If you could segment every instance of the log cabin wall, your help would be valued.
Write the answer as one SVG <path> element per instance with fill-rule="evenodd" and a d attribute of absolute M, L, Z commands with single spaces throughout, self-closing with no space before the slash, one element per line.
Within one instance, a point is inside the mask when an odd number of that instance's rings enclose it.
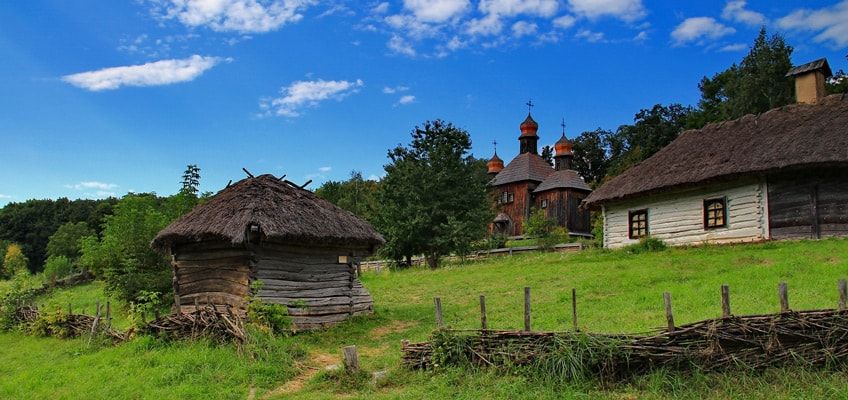
<path fill-rule="evenodd" d="M 523 222 L 529 214 L 531 206 L 533 206 L 533 198 L 531 192 L 538 185 L 534 183 L 526 181 L 510 183 L 492 188 L 494 194 L 498 199 L 503 192 L 513 193 L 513 201 L 505 204 L 498 204 L 497 209 L 509 216 L 511 223 L 506 233 L 510 236 L 517 236 L 523 234 Z"/>
<path fill-rule="evenodd" d="M 556 220 L 558 226 L 566 227 L 569 232 L 591 234 L 590 219 L 590 212 L 579 208 L 580 204 L 589 195 L 580 191 L 568 189 L 554 189 L 535 194 L 534 207 L 541 210 L 543 200 L 547 200 L 548 203 L 545 212 L 546 216 Z"/>
<path fill-rule="evenodd" d="M 200 304 L 206 304 L 210 301 L 220 308 L 227 304 L 237 310 L 246 310 L 246 299 L 249 294 L 249 278 L 251 253 L 246 249 L 233 247 L 227 243 L 200 243 L 181 246 L 172 251 L 173 262 L 175 300 L 182 312 L 190 312 L 194 310 L 195 301 Z"/>
<path fill-rule="evenodd" d="M 788 174 L 775 174 L 768 177 L 769 212 L 769 226 L 772 239 L 782 239 L 819 238 L 829 236 L 848 236 L 848 178 L 834 169 L 810 169 L 810 170 Z"/>
<path fill-rule="evenodd" d="M 608 248 L 619 248 L 639 241 L 629 238 L 628 225 L 628 211 L 647 210 L 648 216 L 648 231 L 651 236 L 661 239 L 670 245 L 679 245 L 761 241 L 769 238 L 767 213 L 769 200 L 765 181 L 751 180 L 709 186 L 651 196 L 645 196 L 624 202 L 604 205 L 604 246 Z M 727 226 L 722 228 L 704 229 L 704 199 L 726 198 L 727 208 Z"/>
<path fill-rule="evenodd" d="M 305 247 L 264 243 L 256 249 L 251 280 L 262 280 L 262 287 L 257 296 L 262 302 L 286 305 L 294 323 L 298 329 L 314 329 L 340 322 L 352 316 L 371 313 L 373 309 L 373 299 L 356 276 L 355 269 L 352 265 L 339 263 L 339 256 L 357 254 L 349 248 L 327 247 Z"/>

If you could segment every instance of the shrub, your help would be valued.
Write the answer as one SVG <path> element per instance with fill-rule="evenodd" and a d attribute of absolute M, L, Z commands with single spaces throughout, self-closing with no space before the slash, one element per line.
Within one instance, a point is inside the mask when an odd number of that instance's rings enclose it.
<path fill-rule="evenodd" d="M 69 338 L 73 336 L 73 331 L 70 329 L 69 324 L 68 315 L 61 310 L 58 310 L 54 312 L 41 312 L 38 317 L 29 327 L 29 333 L 38 336 L 46 337 Z"/>
<path fill-rule="evenodd" d="M 548 218 L 544 209 L 535 209 L 524 223 L 524 231 L 527 236 L 539 238 L 549 235 L 556 227 L 556 221 L 551 218 Z"/>
<path fill-rule="evenodd" d="M 269 304 L 261 302 L 256 295 L 262 287 L 262 281 L 257 280 L 250 286 L 253 294 L 249 300 L 247 314 L 249 321 L 274 333 L 282 334 L 287 333 L 292 329 L 292 322 L 291 318 L 288 314 L 288 309 L 285 305 L 275 304 Z M 306 304 L 301 301 L 302 304 L 295 304 L 295 307 L 306 307 Z"/>
<path fill-rule="evenodd" d="M 35 297 L 35 291 L 32 289 L 41 284 L 39 280 L 26 273 L 20 273 L 15 275 L 8 289 L 0 295 L 0 331 L 6 331 L 15 328 L 19 323 L 16 314 L 17 308 L 31 302 Z"/>
<path fill-rule="evenodd" d="M 69 275 L 74 271 L 74 266 L 72 262 L 68 257 L 59 255 L 61 256 L 49 256 L 46 262 L 44 271 L 44 275 L 48 282 L 53 282 Z"/>
<path fill-rule="evenodd" d="M 81 240 L 82 238 L 94 235 L 94 231 L 84 222 L 68 222 L 58 228 L 54 234 L 50 236 L 47 246 L 48 263 L 50 257 L 64 256 L 69 259 L 74 261 L 79 258 L 81 250 Z"/>
<path fill-rule="evenodd" d="M 633 254 L 637 254 L 651 252 L 657 252 L 665 250 L 668 247 L 662 240 L 649 236 L 640 239 L 638 243 L 626 246 L 623 250 L 629 253 Z"/>
<path fill-rule="evenodd" d="M 28 261 L 27 257 L 23 254 L 21 246 L 17 244 L 11 244 L 7 247 L 3 262 L 3 270 L 2 274 L 6 277 L 11 277 L 23 273 L 28 274 L 29 272 L 27 268 Z"/>
<path fill-rule="evenodd" d="M 134 301 L 129 302 L 129 318 L 132 327 L 140 327 L 145 323 L 146 315 L 155 314 L 156 310 L 162 305 L 161 296 L 160 292 L 141 291 Z"/>
<path fill-rule="evenodd" d="M 570 237 L 568 231 L 565 227 L 557 227 L 553 229 L 546 235 L 539 237 L 537 242 L 539 247 L 543 249 L 548 250 L 553 249 L 557 244 L 566 243 L 570 241 Z"/>
<path fill-rule="evenodd" d="M 603 247 L 604 243 L 604 217 L 602 213 L 598 212 L 597 213 L 593 213 L 591 221 L 592 221 L 592 233 L 594 237 L 594 246 L 599 247 Z"/>

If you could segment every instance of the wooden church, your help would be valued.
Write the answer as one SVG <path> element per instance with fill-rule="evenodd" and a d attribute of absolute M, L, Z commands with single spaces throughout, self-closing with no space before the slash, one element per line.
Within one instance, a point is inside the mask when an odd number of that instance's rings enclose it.
<path fill-rule="evenodd" d="M 538 124 L 528 112 L 527 118 L 520 124 L 519 154 L 505 166 L 495 150 L 494 156 L 488 161 L 488 171 L 491 178 L 489 185 L 495 199 L 497 214 L 491 226 L 493 232 L 510 236 L 520 236 L 524 234 L 523 223 L 535 209 L 541 209 L 560 226 L 567 228 L 570 234 L 583 236 L 591 234 L 590 218 L 589 212 L 580 208 L 581 202 L 591 193 L 591 189 L 584 181 L 577 171 L 572 169 L 573 156 L 572 145 L 565 136 L 564 128 L 561 138 L 556 142 L 553 167 L 538 154 Z"/>

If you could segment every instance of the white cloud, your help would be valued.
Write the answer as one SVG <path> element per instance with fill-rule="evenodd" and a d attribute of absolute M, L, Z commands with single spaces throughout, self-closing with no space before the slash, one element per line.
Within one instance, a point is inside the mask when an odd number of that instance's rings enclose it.
<path fill-rule="evenodd" d="M 577 20 L 574 16 L 568 15 L 563 15 L 553 20 L 553 25 L 558 28 L 565 29 L 572 28 L 570 27 L 574 26 Z"/>
<path fill-rule="evenodd" d="M 693 42 L 702 43 L 704 39 L 717 39 L 724 36 L 735 33 L 735 29 L 724 25 L 710 17 L 693 17 L 685 20 L 675 28 L 671 35 L 675 45 L 681 45 Z"/>
<path fill-rule="evenodd" d="M 503 16 L 515 16 L 521 14 L 542 16 L 543 17 L 552 17 L 558 10 L 558 0 L 480 0 L 478 7 L 481 12 L 485 14 Z"/>
<path fill-rule="evenodd" d="M 747 0 L 729 0 L 722 11 L 722 17 L 723 19 L 737 22 L 752 26 L 763 25 L 768 21 L 763 14 L 746 9 Z"/>
<path fill-rule="evenodd" d="M 194 55 L 188 58 L 164 60 L 138 65 L 106 68 L 98 70 L 67 75 L 61 78 L 66 82 L 78 87 L 92 91 L 96 91 L 116 89 L 125 86 L 156 86 L 191 81 L 198 77 L 221 61 L 219 57 L 207 57 Z"/>
<path fill-rule="evenodd" d="M 332 167 L 328 166 L 323 166 L 325 167 L 321 167 L 317 170 L 320 172 L 325 173 L 332 171 Z"/>
<path fill-rule="evenodd" d="M 830 41 L 835 46 L 839 48 L 843 48 L 848 46 L 848 0 L 844 0 L 833 6 L 814 10 L 808 9 L 799 9 L 780 19 L 777 22 L 778 27 L 789 30 L 817 32 L 814 40 L 819 43 Z"/>
<path fill-rule="evenodd" d="M 403 0 L 404 8 L 410 11 L 418 20 L 428 22 L 443 22 L 458 16 L 465 12 L 470 6 L 469 0 Z"/>
<path fill-rule="evenodd" d="M 14 197 L 10 195 L 0 194 L 0 199 L 10 199 Z"/>
<path fill-rule="evenodd" d="M 604 32 L 595 32 L 585 29 L 582 30 L 578 31 L 575 37 L 579 39 L 585 39 L 587 42 L 594 43 L 600 42 L 604 40 Z"/>
<path fill-rule="evenodd" d="M 191 27 L 206 26 L 216 31 L 235 31 L 245 33 L 259 33 L 273 31 L 288 23 L 296 22 L 303 18 L 302 12 L 317 1 L 314 0 L 169 0 L 163 8 L 161 17 L 167 19 L 175 18 L 185 25 Z"/>
<path fill-rule="evenodd" d="M 418 19 L 415 16 L 406 14 L 398 14 L 394 15 L 388 16 L 383 20 L 393 29 L 404 32 L 409 36 L 418 39 L 435 36 L 438 31 L 438 26 L 429 24 Z"/>
<path fill-rule="evenodd" d="M 495 14 L 490 14 L 485 17 L 468 21 L 466 28 L 467 35 L 476 36 L 478 35 L 483 36 L 498 35 L 503 29 L 503 24 L 499 16 Z"/>
<path fill-rule="evenodd" d="M 648 39 L 649 35 L 648 35 L 647 31 L 640 31 L 632 40 L 635 42 L 643 42 Z"/>
<path fill-rule="evenodd" d="M 392 87 L 388 87 L 388 86 L 383 88 L 382 91 L 385 94 L 393 94 L 399 92 L 403 92 L 409 90 L 409 87 L 400 85 L 398 86 Z"/>
<path fill-rule="evenodd" d="M 406 105 L 410 104 L 414 102 L 416 98 L 414 95 L 404 95 L 398 100 L 398 104 L 402 105 Z"/>
<path fill-rule="evenodd" d="M 372 175 L 369 175 L 368 180 L 373 181 L 380 181 L 381 179 L 381 177 L 374 174 L 370 174 Z"/>
<path fill-rule="evenodd" d="M 398 54 L 405 55 L 410 57 L 414 57 L 417 53 L 410 43 L 398 35 L 395 35 L 388 41 L 387 46 L 393 53 Z"/>
<path fill-rule="evenodd" d="M 388 2 L 382 2 L 372 8 L 372 13 L 377 14 L 384 14 L 389 11 L 389 6 L 390 6 Z"/>
<path fill-rule="evenodd" d="M 536 34 L 538 27 L 535 23 L 531 23 L 526 21 L 518 21 L 513 24 L 511 28 L 514 36 L 519 37 L 530 35 Z"/>
<path fill-rule="evenodd" d="M 320 102 L 333 99 L 340 100 L 358 91 L 364 84 L 363 80 L 349 81 L 344 80 L 336 81 L 327 81 L 319 79 L 312 81 L 295 81 L 288 86 L 280 89 L 281 96 L 273 99 L 264 99 L 260 101 L 260 107 L 266 115 L 274 115 L 290 117 L 296 117 L 301 115 L 301 109 L 305 107 L 316 107 Z"/>
<path fill-rule="evenodd" d="M 616 18 L 628 22 L 636 21 L 642 18 L 647 14 L 641 0 L 568 0 L 569 9 L 576 14 L 591 19 L 595 19 L 606 16 Z"/>
<path fill-rule="evenodd" d="M 118 184 L 100 182 L 98 181 L 83 181 L 78 183 L 65 185 L 63 186 L 66 188 L 78 190 L 86 190 L 95 189 L 103 191 L 114 189 L 118 187 Z"/>
<path fill-rule="evenodd" d="M 743 43 L 735 43 L 733 44 L 729 44 L 724 46 L 719 49 L 719 51 L 724 52 L 737 52 L 742 51 L 748 49 L 748 45 Z"/>

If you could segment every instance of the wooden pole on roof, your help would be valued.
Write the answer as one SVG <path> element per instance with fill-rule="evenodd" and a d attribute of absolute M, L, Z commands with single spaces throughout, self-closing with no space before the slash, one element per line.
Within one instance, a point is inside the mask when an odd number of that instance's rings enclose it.
<path fill-rule="evenodd" d="M 242 170 L 247 174 L 249 178 L 254 178 L 254 175 L 247 170 L 247 169 L 243 167 Z"/>

